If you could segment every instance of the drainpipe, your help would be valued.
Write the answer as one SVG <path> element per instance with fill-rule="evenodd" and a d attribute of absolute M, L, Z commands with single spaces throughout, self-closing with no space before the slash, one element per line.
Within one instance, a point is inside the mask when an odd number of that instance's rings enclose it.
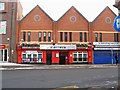
<path fill-rule="evenodd" d="M 11 16 L 12 14 L 11 19 L 11 36 L 10 49 L 11 47 L 10 51 L 10 55 L 11 59 L 10 57 L 12 63 L 13 61 L 14 63 L 14 59 L 16 59 L 16 51 L 15 53 L 16 47 L 16 25 L 15 27 L 16 23 L 15 21 L 16 19 L 15 15 L 16 15 L 15 11 L 16 5 L 17 2 L 11 2 L 12 4 L 12 12 Z"/>

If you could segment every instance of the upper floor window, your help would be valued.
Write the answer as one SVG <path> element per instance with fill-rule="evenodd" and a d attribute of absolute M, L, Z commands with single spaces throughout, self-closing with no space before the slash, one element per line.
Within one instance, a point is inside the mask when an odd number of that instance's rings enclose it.
<path fill-rule="evenodd" d="M 48 42 L 52 41 L 51 40 L 51 32 L 48 32 Z"/>
<path fill-rule="evenodd" d="M 26 41 L 26 32 L 23 32 L 23 41 Z"/>
<path fill-rule="evenodd" d="M 99 38 L 101 43 L 102 41 L 102 33 L 100 33 L 100 37 Z"/>
<path fill-rule="evenodd" d="M 42 36 L 42 32 L 38 32 L 38 41 L 41 42 Z"/>
<path fill-rule="evenodd" d="M 63 32 L 60 32 L 60 42 L 64 41 L 63 40 Z"/>
<path fill-rule="evenodd" d="M 69 41 L 72 42 L 72 32 L 69 32 Z"/>
<path fill-rule="evenodd" d="M 84 42 L 87 42 L 87 34 L 88 33 L 84 32 Z"/>
<path fill-rule="evenodd" d="M 82 42 L 82 32 L 80 32 L 80 42 Z"/>
<path fill-rule="evenodd" d="M 5 10 L 5 3 L 1 2 L 0 3 L 0 10 Z"/>
<path fill-rule="evenodd" d="M 114 33 L 114 42 L 118 42 L 119 41 L 118 38 L 118 33 Z"/>
<path fill-rule="evenodd" d="M 67 36 L 68 38 L 67 33 L 66 31 L 64 34 L 64 39 L 66 43 L 67 41 Z"/>
<path fill-rule="evenodd" d="M 0 21 L 0 34 L 6 34 L 6 26 L 7 22 L 5 21 Z"/>
<path fill-rule="evenodd" d="M 44 38 L 44 42 L 46 42 L 46 32 L 43 33 Z"/>
<path fill-rule="evenodd" d="M 28 42 L 30 42 L 31 32 L 28 32 Z"/>
<path fill-rule="evenodd" d="M 95 33 L 95 42 L 98 42 L 98 33 Z"/>

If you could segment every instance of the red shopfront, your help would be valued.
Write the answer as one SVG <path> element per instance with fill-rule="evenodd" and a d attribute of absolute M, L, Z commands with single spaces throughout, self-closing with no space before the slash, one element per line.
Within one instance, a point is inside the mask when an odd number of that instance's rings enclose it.
<path fill-rule="evenodd" d="M 18 46 L 18 63 L 41 63 L 50 65 L 51 64 L 65 64 L 80 63 L 92 63 L 92 49 L 90 47 L 82 48 L 77 48 L 76 45 L 21 45 L 23 46 Z"/>

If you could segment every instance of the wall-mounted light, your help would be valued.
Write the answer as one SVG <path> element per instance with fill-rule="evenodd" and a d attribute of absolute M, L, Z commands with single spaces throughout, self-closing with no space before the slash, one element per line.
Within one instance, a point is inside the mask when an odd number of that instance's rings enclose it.
<path fill-rule="evenodd" d="M 12 54 L 14 53 L 14 50 L 11 50 Z"/>
<path fill-rule="evenodd" d="M 11 38 L 7 38 L 7 41 L 11 40 L 9 39 Z"/>
<path fill-rule="evenodd" d="M 23 42 L 23 39 L 20 40 Z"/>
<path fill-rule="evenodd" d="M 50 41 L 53 42 L 53 40 Z"/>

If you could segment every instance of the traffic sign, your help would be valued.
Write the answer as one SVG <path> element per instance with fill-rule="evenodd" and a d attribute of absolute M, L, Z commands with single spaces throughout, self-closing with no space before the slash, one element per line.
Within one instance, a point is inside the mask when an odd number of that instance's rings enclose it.
<path fill-rule="evenodd" d="M 120 16 L 116 16 L 116 18 L 114 20 L 114 29 L 119 32 L 120 32 Z"/>

